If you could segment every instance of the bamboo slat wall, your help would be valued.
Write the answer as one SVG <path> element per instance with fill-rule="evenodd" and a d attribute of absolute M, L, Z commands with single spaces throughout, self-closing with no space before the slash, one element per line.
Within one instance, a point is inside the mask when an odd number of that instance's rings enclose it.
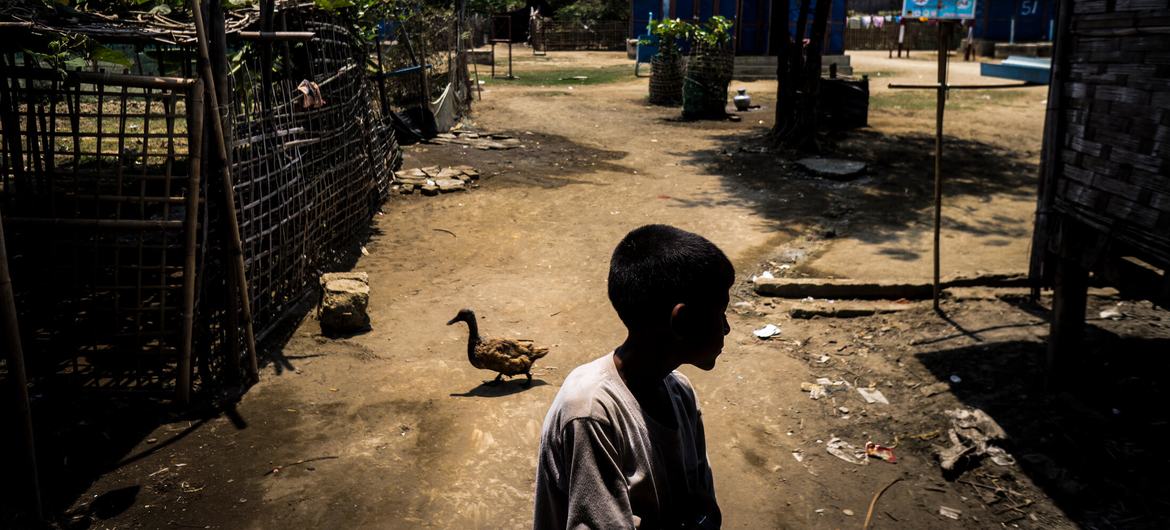
<path fill-rule="evenodd" d="M 34 380 L 60 375 L 75 376 L 81 385 L 117 390 L 171 392 L 241 379 L 238 299 L 230 296 L 222 185 L 205 138 L 202 82 L 195 77 L 192 48 L 159 43 L 137 43 L 133 73 L 65 72 L 40 67 L 16 48 L 0 52 L 0 195 L 25 348 Z M 257 336 L 263 337 L 313 291 L 318 273 L 343 267 L 382 201 L 402 156 L 391 126 L 377 104 L 364 68 L 367 51 L 336 18 L 308 8 L 280 12 L 280 30 L 313 32 L 312 41 L 272 43 L 276 62 L 265 65 L 255 43 L 231 76 L 227 136 L 248 285 Z M 320 101 L 311 100 L 297 87 L 311 82 L 320 88 Z M 194 314 L 194 332 L 183 325 L 184 314 Z"/>
<path fill-rule="evenodd" d="M 1067 62 L 1061 66 L 1067 75 L 1060 85 L 1059 102 L 1063 133 L 1055 154 L 1052 188 L 1053 210 L 1091 227 L 1109 238 L 1115 238 L 1161 262 L 1160 267 L 1170 267 L 1170 5 L 1165 1 L 1133 0 L 1073 2 L 1067 34 Z"/>

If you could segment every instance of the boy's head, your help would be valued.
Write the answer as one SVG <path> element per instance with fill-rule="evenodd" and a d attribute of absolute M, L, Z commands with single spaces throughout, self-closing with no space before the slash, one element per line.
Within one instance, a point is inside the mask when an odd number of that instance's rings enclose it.
<path fill-rule="evenodd" d="M 612 256 L 608 280 L 608 296 L 619 316 L 631 333 L 656 334 L 663 339 L 676 341 L 685 362 L 709 369 L 722 347 L 723 338 L 729 330 L 724 314 L 728 303 L 728 291 L 734 281 L 734 268 L 724 253 L 710 241 L 699 235 L 666 225 L 647 225 L 631 231 L 617 246 Z"/>

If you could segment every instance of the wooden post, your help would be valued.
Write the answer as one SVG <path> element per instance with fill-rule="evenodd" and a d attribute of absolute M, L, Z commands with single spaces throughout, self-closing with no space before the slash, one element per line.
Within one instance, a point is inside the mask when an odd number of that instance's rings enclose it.
<path fill-rule="evenodd" d="M 27 380 L 14 295 L 10 276 L 2 221 L 0 221 L 0 311 L 4 333 L 3 347 L 7 354 L 9 379 L 12 382 L 18 428 L 23 433 L 24 459 L 26 461 L 33 515 L 38 523 L 43 522 L 43 511 L 34 433 L 27 387 Z"/>
<path fill-rule="evenodd" d="M 933 307 L 935 311 L 939 311 L 941 290 L 940 279 L 940 246 L 942 195 L 942 177 L 941 168 L 943 152 L 943 139 L 945 104 L 947 96 L 947 78 L 948 44 L 951 26 L 949 22 L 939 21 L 938 34 L 938 71 L 937 76 L 938 86 L 936 96 L 936 122 L 934 176 L 934 213 L 933 254 Z"/>
<path fill-rule="evenodd" d="M 1087 300 L 1088 273 L 1075 258 L 1061 256 L 1057 259 L 1054 278 L 1054 296 L 1046 363 L 1047 363 L 1046 384 L 1050 389 L 1065 382 L 1076 360 L 1083 333 Z"/>
<path fill-rule="evenodd" d="M 234 194 L 234 187 L 230 167 L 222 114 L 219 103 L 220 91 L 227 87 L 219 87 L 213 71 L 209 50 L 209 35 L 203 19 L 198 0 L 191 0 L 199 51 L 199 55 L 207 100 L 214 112 L 211 120 L 214 143 L 217 148 L 218 162 L 222 165 L 225 217 L 228 227 L 228 236 L 233 256 L 234 274 L 240 304 L 248 356 L 248 375 L 252 383 L 258 381 L 258 362 L 248 287 Z M 209 5 L 215 6 L 218 1 L 212 0 Z"/>
<path fill-rule="evenodd" d="M 176 396 L 179 403 L 185 405 L 190 402 L 192 367 L 193 327 L 196 278 L 197 274 L 196 267 L 197 242 L 203 151 L 204 125 L 203 85 L 201 81 L 193 86 L 189 93 L 188 121 L 189 149 L 189 173 L 186 202 L 186 217 L 184 222 L 186 251 L 183 276 L 183 321 L 181 350 L 177 381 Z"/>

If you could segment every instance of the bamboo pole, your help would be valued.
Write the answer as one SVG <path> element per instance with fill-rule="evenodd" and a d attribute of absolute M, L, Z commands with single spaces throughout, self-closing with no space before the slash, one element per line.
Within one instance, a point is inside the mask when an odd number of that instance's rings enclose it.
<path fill-rule="evenodd" d="M 7 352 L 9 377 L 13 385 L 17 420 L 20 424 L 19 428 L 23 433 L 23 441 L 31 489 L 33 513 L 38 523 L 43 522 L 43 511 L 35 442 L 23 355 L 13 289 L 8 267 L 8 261 L 2 221 L 0 221 L 0 313 L 2 313 L 4 334 L 4 348 Z"/>
<path fill-rule="evenodd" d="M 192 359 L 196 266 L 198 213 L 200 197 L 203 148 L 202 144 L 204 120 L 203 89 L 202 83 L 197 83 L 191 91 L 187 112 L 190 125 L 188 129 L 189 139 L 189 178 L 187 187 L 185 259 L 183 277 L 183 318 L 182 339 L 177 386 L 177 398 L 180 404 L 190 403 L 192 368 Z"/>
<path fill-rule="evenodd" d="M 248 369 L 250 382 L 255 383 L 258 379 L 258 363 L 248 288 L 234 194 L 234 188 L 220 109 L 216 83 L 211 66 L 207 32 L 198 0 L 191 0 L 193 17 L 195 23 L 202 74 L 205 81 L 206 102 L 213 110 L 211 124 L 219 161 L 222 166 L 224 197 L 231 251 L 234 256 L 234 276 L 239 295 L 248 359 Z"/>
<path fill-rule="evenodd" d="M 938 65 L 936 103 L 936 126 L 934 172 L 934 221 L 933 244 L 933 307 L 935 311 L 939 311 L 941 290 L 940 277 L 940 248 L 942 193 L 942 178 L 941 169 L 943 145 L 944 116 L 947 93 L 947 78 L 948 44 L 951 25 L 947 22 L 939 21 L 938 36 Z"/>
<path fill-rule="evenodd" d="M 277 42 L 298 42 L 311 41 L 317 34 L 311 31 L 267 31 L 241 31 L 233 35 L 241 40 Z"/>

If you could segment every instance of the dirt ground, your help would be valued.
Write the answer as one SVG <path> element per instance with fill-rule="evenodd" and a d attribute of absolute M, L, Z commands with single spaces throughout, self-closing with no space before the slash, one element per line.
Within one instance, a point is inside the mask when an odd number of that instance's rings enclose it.
<path fill-rule="evenodd" d="M 927 279 L 930 271 L 932 95 L 891 93 L 886 81 L 930 82 L 935 63 L 928 53 L 904 61 L 864 52 L 852 54 L 856 72 L 871 74 L 871 127 L 823 139 L 825 153 L 869 162 L 868 176 L 851 182 L 828 181 L 803 174 L 786 154 L 760 149 L 770 124 L 774 81 L 741 83 L 762 107 L 736 122 L 682 122 L 677 109 L 646 106 L 646 80 L 630 77 L 604 84 L 529 86 L 489 81 L 465 128 L 513 134 L 524 148 L 486 152 L 451 144 L 407 147 L 405 167 L 470 164 L 484 174 L 479 187 L 463 194 L 395 196 L 384 207 L 354 269 L 370 273 L 372 331 L 341 339 L 324 338 L 310 316 L 270 349 L 261 382 L 227 412 L 177 418 L 161 413 L 129 430 L 133 437 L 79 473 L 57 501 L 75 528 L 522 528 L 530 525 L 537 439 L 546 409 L 570 369 L 610 351 L 625 335 L 604 294 L 609 252 L 626 231 L 646 223 L 669 223 L 704 234 L 724 249 L 737 267 L 730 335 L 717 367 L 708 373 L 684 366 L 701 399 L 717 491 L 727 528 L 860 528 L 874 493 L 898 478 L 875 505 L 873 528 L 1056 528 L 1165 527 L 1168 522 L 1163 443 L 1167 429 L 1163 382 L 1142 374 L 1165 373 L 1170 331 L 1168 313 L 1097 290 L 1091 300 L 1086 377 L 1063 392 L 1045 392 L 1042 367 L 1048 298 L 1034 304 L 1019 290 L 969 289 L 948 293 L 942 319 L 925 303 L 905 303 L 901 312 L 867 317 L 795 319 L 786 310 L 803 302 L 757 298 L 747 283 L 754 274 Z M 944 272 L 1026 271 L 1046 88 L 957 94 L 948 108 Z M 462 306 L 476 309 L 487 336 L 531 339 L 553 351 L 537 365 L 533 387 L 484 385 L 492 376 L 465 361 L 466 327 L 444 325 Z M 1013 465 L 971 460 L 958 473 L 943 475 L 933 450 L 947 441 L 947 409 L 981 407 L 1005 429 Z M 546 59 L 517 55 L 516 72 L 629 64 L 623 54 L 551 52 Z M 847 463 L 825 451 L 834 436 L 859 447 L 869 441 L 895 446 L 898 462 Z M 799 385 L 823 377 L 881 390 L 890 404 L 868 403 L 853 389 L 813 401 Z M 953 65 L 953 82 L 979 81 L 974 63 Z M 769 322 L 782 328 L 779 336 L 760 341 L 751 332 Z M 949 387 L 926 398 L 921 388 L 942 381 Z M 1100 310 L 1119 307 L 1121 320 L 1097 318 Z M 940 516 L 940 505 L 962 511 L 957 521 Z M 110 433 L 114 420 L 87 429 Z"/>

